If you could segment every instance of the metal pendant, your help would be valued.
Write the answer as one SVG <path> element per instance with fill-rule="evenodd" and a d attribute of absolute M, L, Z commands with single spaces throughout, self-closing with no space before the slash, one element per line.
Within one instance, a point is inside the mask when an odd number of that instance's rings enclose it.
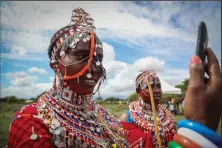
<path fill-rule="evenodd" d="M 96 63 L 96 66 L 100 66 L 101 64 L 98 60 Z"/>
<path fill-rule="evenodd" d="M 69 146 L 73 146 L 73 137 L 69 137 L 68 140 L 68 144 Z"/>
<path fill-rule="evenodd" d="M 78 38 L 76 38 L 75 41 L 75 43 L 78 43 L 80 39 Z"/>
<path fill-rule="evenodd" d="M 99 131 L 101 131 L 99 127 L 97 129 L 96 127 L 96 132 L 99 133 L 101 132 Z"/>
<path fill-rule="evenodd" d="M 89 41 L 90 40 L 90 36 L 88 36 L 85 38 Z"/>
<path fill-rule="evenodd" d="M 65 52 L 63 51 L 64 50 L 60 51 L 60 56 L 63 57 L 65 56 Z"/>
<path fill-rule="evenodd" d="M 31 140 L 35 140 L 39 137 L 35 134 L 32 134 L 30 137 Z"/>
<path fill-rule="evenodd" d="M 81 32 L 79 35 L 80 39 L 83 35 Z"/>
<path fill-rule="evenodd" d="M 75 141 L 75 145 L 80 145 L 81 144 L 81 140 L 77 139 Z"/>
<path fill-rule="evenodd" d="M 85 141 L 82 145 L 83 148 L 88 148 L 88 145 Z"/>
<path fill-rule="evenodd" d="M 95 129 L 92 125 L 90 128 L 91 131 L 94 131 Z"/>
<path fill-rule="evenodd" d="M 87 78 L 91 78 L 92 76 L 91 72 L 90 74 L 89 72 L 87 75 Z"/>
<path fill-rule="evenodd" d="M 53 59 L 52 58 L 51 63 L 55 63 L 56 61 L 57 60 Z"/>

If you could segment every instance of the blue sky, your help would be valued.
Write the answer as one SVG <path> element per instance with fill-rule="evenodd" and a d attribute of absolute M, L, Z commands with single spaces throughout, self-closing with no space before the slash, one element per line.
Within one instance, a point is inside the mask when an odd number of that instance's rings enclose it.
<path fill-rule="evenodd" d="M 19 97 L 27 98 L 34 97 L 52 86 L 53 72 L 50 68 L 47 52 L 50 39 L 54 32 L 64 26 L 69 24 L 72 10 L 78 7 L 82 7 L 91 15 L 94 20 L 98 35 L 104 43 L 104 64 L 108 74 L 108 81 L 102 85 L 101 92 L 102 97 L 114 96 L 125 97 L 134 91 L 134 82 L 138 71 L 144 69 L 151 69 L 157 71 L 162 79 L 172 85 L 180 84 L 184 79 L 189 77 L 188 64 L 191 56 L 195 53 L 197 30 L 198 21 L 205 21 L 208 27 L 209 41 L 209 45 L 214 51 L 221 62 L 221 2 L 181 2 L 165 1 L 125 2 L 111 2 L 113 1 L 105 2 L 83 2 L 73 1 L 63 2 L 59 1 L 51 2 L 36 1 L 24 2 L 10 2 L 1 2 L 1 92 L 1 96 L 15 95 Z"/>

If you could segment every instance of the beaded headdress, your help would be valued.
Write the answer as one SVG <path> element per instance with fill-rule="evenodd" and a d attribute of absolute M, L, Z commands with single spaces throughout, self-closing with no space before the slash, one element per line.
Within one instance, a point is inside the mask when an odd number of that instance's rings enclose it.
<path fill-rule="evenodd" d="M 52 51 L 50 55 L 50 65 L 56 72 L 58 68 L 57 62 L 58 64 L 58 57 L 64 56 L 65 55 L 65 51 L 69 48 L 75 48 L 78 42 L 81 40 L 85 42 L 91 41 L 90 53 L 88 58 L 88 64 L 78 73 L 73 76 L 64 76 L 65 79 L 69 79 L 76 78 L 84 74 L 89 68 L 93 60 L 93 56 L 96 56 L 96 52 L 94 52 L 94 48 L 98 47 L 102 49 L 103 48 L 102 43 L 96 35 L 95 36 L 96 29 L 94 25 L 94 21 L 88 13 L 81 8 L 78 8 L 72 11 L 71 21 L 70 24 L 65 27 L 64 27 L 54 34 L 51 40 L 51 44 L 50 47 Z M 97 61 L 96 65 L 99 66 L 102 64 Z M 94 42 L 94 38 L 96 39 Z M 99 58 L 94 58 L 97 59 Z"/>

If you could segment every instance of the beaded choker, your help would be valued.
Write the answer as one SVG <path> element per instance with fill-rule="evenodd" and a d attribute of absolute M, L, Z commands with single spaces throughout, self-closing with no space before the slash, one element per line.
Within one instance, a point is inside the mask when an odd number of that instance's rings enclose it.
<path fill-rule="evenodd" d="M 141 98 L 140 100 L 133 102 L 129 105 L 129 110 L 132 117 L 135 122 L 139 128 L 141 128 L 145 131 L 149 131 L 153 133 L 154 133 L 155 129 L 154 128 L 154 121 L 153 114 L 151 108 L 151 106 L 143 101 Z M 158 127 L 161 139 L 164 146 L 166 142 L 165 140 L 165 136 L 171 132 L 176 133 L 174 117 L 172 115 L 165 107 L 161 105 L 157 105 L 157 115 Z M 157 141 L 155 134 L 151 134 L 153 135 L 153 142 L 155 146 L 158 146 Z"/>
<path fill-rule="evenodd" d="M 79 95 L 70 90 L 67 85 L 54 90 L 53 88 L 44 95 L 39 99 L 38 112 L 38 116 L 49 128 L 49 132 L 53 134 L 53 138 L 54 144 L 58 147 L 81 147 L 85 148 L 92 147 L 122 147 L 127 146 L 125 139 L 125 133 L 118 120 L 117 120 L 108 112 L 104 109 L 99 106 L 92 98 L 92 96 L 87 96 Z"/>

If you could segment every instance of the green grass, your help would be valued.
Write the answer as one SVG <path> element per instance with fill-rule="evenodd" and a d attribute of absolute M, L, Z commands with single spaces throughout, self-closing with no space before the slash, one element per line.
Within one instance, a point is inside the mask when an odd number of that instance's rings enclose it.
<path fill-rule="evenodd" d="M 26 104 L 8 103 L 0 103 L 0 148 L 6 147 L 4 146 L 7 145 L 7 141 L 9 132 L 8 132 L 10 124 L 15 113 L 17 111 Z"/>
<path fill-rule="evenodd" d="M 0 148 L 4 148 L 7 143 L 8 135 L 8 130 L 13 117 L 16 111 L 17 111 L 26 104 L 22 104 L 10 103 L 12 104 L 5 103 L 1 103 L 0 106 Z M 125 112 L 128 110 L 128 105 L 122 104 L 124 105 L 120 106 L 117 104 L 101 104 L 102 107 L 106 108 L 106 109 L 117 117 L 119 117 Z M 178 122 L 183 119 L 184 119 L 184 116 L 182 115 L 178 115 L 174 117 L 177 123 Z M 217 131 L 221 136 L 221 120 L 219 126 L 219 127 Z"/>

